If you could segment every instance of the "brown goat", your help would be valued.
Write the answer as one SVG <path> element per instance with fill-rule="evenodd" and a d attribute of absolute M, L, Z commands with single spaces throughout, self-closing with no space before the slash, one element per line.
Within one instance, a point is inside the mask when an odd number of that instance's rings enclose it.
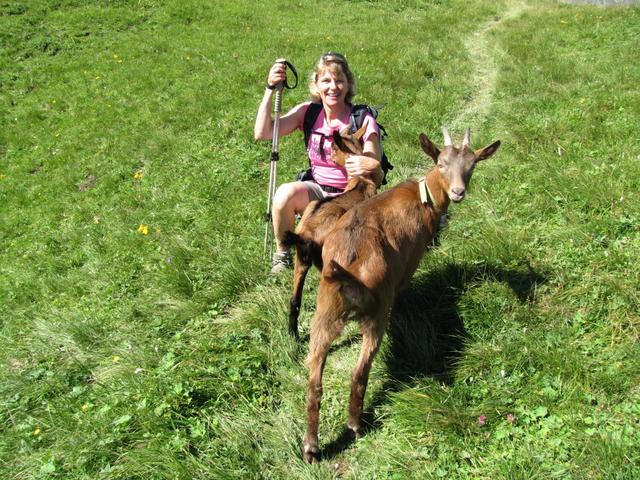
<path fill-rule="evenodd" d="M 284 243 L 289 246 L 295 246 L 296 250 L 294 273 L 293 292 L 290 300 L 289 323 L 289 334 L 298 339 L 298 321 L 302 298 L 302 292 L 307 273 L 312 264 L 322 271 L 322 248 L 326 235 L 345 212 L 357 204 L 372 196 L 376 193 L 376 186 L 374 182 L 363 177 L 357 176 L 350 179 L 344 193 L 339 196 L 311 202 L 306 208 L 294 232 L 285 232 Z M 366 124 L 352 135 L 345 131 L 333 133 L 332 154 L 332 160 L 336 163 L 344 166 L 347 156 L 351 154 L 362 154 L 362 145 L 359 141 L 366 129 Z"/>
<path fill-rule="evenodd" d="M 307 430 L 304 438 L 303 455 L 306 461 L 313 462 L 319 459 L 318 431 L 320 403 L 322 395 L 322 376 L 329 348 L 351 317 L 358 320 L 363 338 L 360 357 L 352 375 L 348 427 L 357 438 L 362 430 L 361 418 L 365 393 L 370 369 L 385 332 L 396 293 L 408 284 L 438 227 L 440 217 L 447 209 L 450 201 L 459 202 L 463 199 L 476 163 L 493 155 L 500 145 L 499 140 L 482 149 L 474 151 L 469 146 L 470 134 L 468 129 L 461 148 L 453 147 L 449 133 L 444 127 L 445 146 L 441 152 L 423 133 L 419 138 L 423 151 L 437 163 L 420 182 L 412 180 L 400 184 L 357 205 L 340 218 L 333 230 L 326 236 L 322 253 L 323 263 L 322 275 L 317 297 L 317 306 L 311 327 L 307 400 Z"/>

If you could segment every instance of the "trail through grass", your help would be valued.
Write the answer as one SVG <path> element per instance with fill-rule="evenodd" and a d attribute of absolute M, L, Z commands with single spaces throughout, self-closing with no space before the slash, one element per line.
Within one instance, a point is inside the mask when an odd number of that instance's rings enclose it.
<path fill-rule="evenodd" d="M 499 70 L 501 63 L 496 57 L 502 54 L 499 43 L 495 40 L 494 31 L 501 22 L 505 22 L 517 17 L 532 7 L 525 2 L 511 2 L 505 11 L 493 17 L 484 23 L 477 26 L 475 31 L 467 37 L 464 44 L 473 67 L 469 88 L 471 93 L 465 96 L 466 103 L 456 117 L 450 121 L 452 126 L 458 130 L 462 130 L 471 125 L 478 129 L 491 113 L 492 95 L 496 87 L 500 74 Z"/>

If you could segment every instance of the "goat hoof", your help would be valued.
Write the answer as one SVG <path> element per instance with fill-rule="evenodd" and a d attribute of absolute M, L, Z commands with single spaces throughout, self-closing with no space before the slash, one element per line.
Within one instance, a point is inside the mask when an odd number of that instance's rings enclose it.
<path fill-rule="evenodd" d="M 296 330 L 298 329 L 289 329 L 289 334 L 295 341 L 299 341 L 300 340 L 298 331 Z"/>
<path fill-rule="evenodd" d="M 316 446 L 309 445 L 305 445 L 303 449 L 303 457 L 306 462 L 310 464 L 318 463 L 320 459 L 320 455 L 319 448 Z"/>
<path fill-rule="evenodd" d="M 361 439 L 363 435 L 361 426 L 358 426 L 348 425 L 347 431 L 348 430 L 353 439 L 357 440 Z"/>

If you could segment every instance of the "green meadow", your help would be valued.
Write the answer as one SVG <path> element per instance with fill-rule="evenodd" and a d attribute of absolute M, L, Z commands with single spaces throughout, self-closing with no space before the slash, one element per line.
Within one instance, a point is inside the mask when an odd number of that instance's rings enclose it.
<path fill-rule="evenodd" d="M 386 0 L 317 2 L 152 0 L 3 0 L 0 4 L 0 472 L 2 479 L 623 479 L 640 478 L 640 134 L 640 8 L 580 5 L 548 0 Z M 469 126 L 476 149 L 501 139 L 499 153 L 477 167 L 466 201 L 452 207 L 438 246 L 426 254 L 409 288 L 398 297 L 383 347 L 375 360 L 365 401 L 368 432 L 356 442 L 345 436 L 350 372 L 361 347 L 356 323 L 332 347 L 325 372 L 320 425 L 321 463 L 305 465 L 300 450 L 305 427 L 306 354 L 319 274 L 309 274 L 303 301 L 300 343 L 287 336 L 287 319 L 292 273 L 272 277 L 262 248 L 271 144 L 253 140 L 253 125 L 268 69 L 276 58 L 287 57 L 301 74 L 298 88 L 284 92 L 283 110 L 308 98 L 307 80 L 317 58 L 325 51 L 344 52 L 359 80 L 356 101 L 383 106 L 379 118 L 389 135 L 384 147 L 395 167 L 385 188 L 422 174 L 433 165 L 420 149 L 417 136 L 423 131 L 440 146 L 445 123 L 457 142 Z M 277 183 L 289 181 L 307 164 L 301 133 L 281 140 Z"/>

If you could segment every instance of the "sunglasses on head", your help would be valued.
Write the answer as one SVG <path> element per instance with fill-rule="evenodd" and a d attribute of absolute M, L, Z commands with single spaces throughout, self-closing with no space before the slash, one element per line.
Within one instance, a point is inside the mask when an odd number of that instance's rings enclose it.
<path fill-rule="evenodd" d="M 326 53 L 322 55 L 322 59 L 325 60 L 336 59 L 341 61 L 346 62 L 346 60 L 345 56 L 339 53 L 333 52 L 326 52 Z"/>

